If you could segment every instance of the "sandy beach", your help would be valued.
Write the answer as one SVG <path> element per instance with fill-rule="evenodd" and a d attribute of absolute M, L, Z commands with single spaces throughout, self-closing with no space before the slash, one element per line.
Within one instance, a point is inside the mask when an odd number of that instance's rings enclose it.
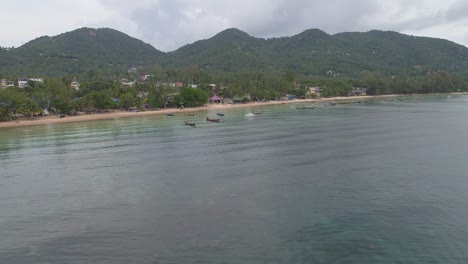
<path fill-rule="evenodd" d="M 60 118 L 54 115 L 44 117 L 40 117 L 33 120 L 28 120 L 24 119 L 0 122 L 0 129 L 3 128 L 19 127 L 68 123 L 81 122 L 99 120 L 105 120 L 119 118 L 135 117 L 153 115 L 171 114 L 196 112 L 214 110 L 222 110 L 270 105 L 287 104 L 310 103 L 337 101 L 355 101 L 379 98 L 388 98 L 406 96 L 412 96 L 410 95 L 380 95 L 376 96 L 364 96 L 342 97 L 338 97 L 314 99 L 293 100 L 285 101 L 250 102 L 243 104 L 211 104 L 201 107 L 178 109 L 171 109 L 136 112 L 132 112 L 116 110 L 111 112 L 98 114 L 91 114 L 75 116 L 68 116 L 64 118 Z M 467 93 L 455 93 L 453 94 L 466 95 Z"/>

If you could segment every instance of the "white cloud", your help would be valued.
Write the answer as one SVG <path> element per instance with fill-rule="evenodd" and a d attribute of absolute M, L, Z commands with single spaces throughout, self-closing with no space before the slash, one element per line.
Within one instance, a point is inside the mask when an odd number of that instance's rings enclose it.
<path fill-rule="evenodd" d="M 5 46 L 18 46 L 32 39 L 45 35 L 55 35 L 81 27 L 93 24 L 98 24 L 103 20 L 107 19 L 114 16 L 113 12 L 108 11 L 105 7 L 93 0 L 82 0 L 78 2 L 54 0 L 36 1 L 17 0 L 5 3 L 2 7 L 2 14 L 0 17 L 0 24 L 2 24 L 2 37 L 0 41 L 0 45 Z"/>
<path fill-rule="evenodd" d="M 209 37 L 229 27 L 236 27 L 255 36 L 265 37 L 293 35 L 310 28 L 319 28 L 331 34 L 346 31 L 365 31 L 373 29 L 393 30 L 416 35 L 422 35 L 441 38 L 447 38 L 462 44 L 468 44 L 468 34 L 460 32 L 468 32 L 468 18 L 464 18 L 468 7 L 464 0 L 414 0 L 410 2 L 405 0 L 330 0 L 326 1 L 310 0 L 222 0 L 137 0 L 133 1 L 121 0 L 82 0 L 78 1 L 54 0 L 35 1 L 31 0 L 18 0 L 2 3 L 2 15 L 0 19 L 2 30 L 1 46 L 16 46 L 42 35 L 54 35 L 85 26 L 94 27 L 110 27 L 121 31 L 150 43 L 157 48 L 166 51 L 173 50 L 185 44 Z"/>

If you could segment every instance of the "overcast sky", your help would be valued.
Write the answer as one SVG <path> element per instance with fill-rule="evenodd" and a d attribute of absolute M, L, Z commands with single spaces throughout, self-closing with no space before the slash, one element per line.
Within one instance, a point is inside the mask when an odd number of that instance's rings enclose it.
<path fill-rule="evenodd" d="M 330 34 L 348 31 L 367 31 L 372 29 L 391 30 L 414 35 L 444 38 L 468 46 L 468 1 L 463 0 L 295 0 L 121 0 L 17 0 L 13 1 L 2 1 L 0 19 L 1 29 L 0 46 L 8 47 L 21 45 L 35 38 L 45 35 L 52 36 L 83 27 L 111 27 L 151 44 L 156 48 L 163 51 L 171 51 L 197 40 L 208 38 L 227 28 L 236 27 L 256 37 L 292 36 L 310 28 L 319 28 Z"/>

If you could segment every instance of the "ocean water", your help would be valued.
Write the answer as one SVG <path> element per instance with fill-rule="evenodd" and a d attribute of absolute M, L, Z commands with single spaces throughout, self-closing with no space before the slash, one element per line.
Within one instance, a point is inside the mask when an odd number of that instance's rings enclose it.
<path fill-rule="evenodd" d="M 468 96 L 442 96 L 410 97 L 402 101 L 373 101 L 329 107 L 322 105 L 313 110 L 296 110 L 293 104 L 226 111 L 221 123 L 206 123 L 205 116 L 216 117 L 215 112 L 199 112 L 194 118 L 185 115 L 132 118 L 105 121 L 6 129 L 0 130 L 0 263 L 16 264 L 41 263 L 284 263 L 468 263 Z M 247 118 L 244 114 L 260 110 L 263 115 Z M 184 120 L 197 122 L 197 129 L 183 125 Z"/>

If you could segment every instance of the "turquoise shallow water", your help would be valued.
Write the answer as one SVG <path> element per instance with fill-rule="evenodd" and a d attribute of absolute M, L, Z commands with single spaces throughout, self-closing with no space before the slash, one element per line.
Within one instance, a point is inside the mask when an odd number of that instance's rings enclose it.
<path fill-rule="evenodd" d="M 215 113 L 200 113 L 193 117 L 178 115 L 174 117 L 157 116 L 71 124 L 43 126 L 0 130 L 0 263 L 325 263 L 468 263 L 468 140 L 468 96 L 438 96 L 434 97 L 415 97 L 402 101 L 342 105 L 299 111 L 290 104 L 251 109 L 229 110 L 220 124 L 202 122 L 207 115 L 215 117 Z M 184 120 L 196 121 L 199 127 L 193 128 L 182 125 Z M 261 110 L 262 116 L 247 118 L 243 114 Z"/>

